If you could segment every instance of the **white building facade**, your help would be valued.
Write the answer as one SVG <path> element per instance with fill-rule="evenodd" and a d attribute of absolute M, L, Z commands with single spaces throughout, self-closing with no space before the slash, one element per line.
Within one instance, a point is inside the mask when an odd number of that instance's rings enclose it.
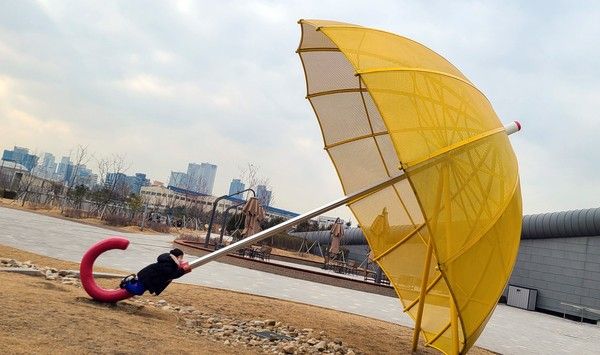
<path fill-rule="evenodd" d="M 145 186 L 141 188 L 141 195 L 144 202 L 150 209 L 155 209 L 162 210 L 182 206 L 188 208 L 194 207 L 200 209 L 205 212 L 211 212 L 215 202 L 218 197 L 214 196 L 201 194 L 191 191 L 168 188 L 161 186 Z M 265 213 L 267 220 L 276 217 L 288 219 L 297 216 L 297 213 L 292 212 L 270 207 L 265 207 Z M 225 198 L 218 201 L 217 208 L 217 212 L 223 212 L 228 208 L 237 205 L 242 209 L 244 200 L 233 198 Z"/>

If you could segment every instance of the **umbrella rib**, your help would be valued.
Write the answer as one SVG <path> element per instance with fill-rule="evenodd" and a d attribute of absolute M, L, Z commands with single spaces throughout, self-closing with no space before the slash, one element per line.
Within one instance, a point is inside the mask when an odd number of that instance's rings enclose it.
<path fill-rule="evenodd" d="M 484 199 L 489 201 L 497 203 L 501 201 L 495 201 L 492 196 L 492 188 L 494 180 L 490 178 L 487 183 L 487 187 L 485 190 L 485 194 Z M 498 152 L 493 152 L 496 154 L 492 154 L 491 169 L 494 172 L 498 165 L 497 161 L 498 159 Z M 492 215 L 492 211 L 489 203 L 488 203 L 485 210 L 490 218 Z M 482 209 L 477 217 L 478 219 L 484 211 Z M 480 166 L 485 165 L 485 161 L 481 160 Z M 494 175 L 498 175 L 497 173 Z M 504 184 L 499 184 L 502 185 Z"/>
<path fill-rule="evenodd" d="M 378 142 L 376 138 L 375 139 L 375 134 L 369 113 L 367 108 L 365 99 L 364 94 L 362 90 L 362 81 L 360 77 L 358 79 L 359 83 L 359 87 L 361 90 L 361 99 L 365 113 L 374 142 L 383 164 L 386 172 L 389 177 L 390 175 L 389 170 L 382 153 Z M 365 89 L 364 91 L 366 91 L 366 87 Z"/>
<path fill-rule="evenodd" d="M 481 277 L 477 282 L 477 284 L 472 288 L 470 292 L 464 292 L 468 294 L 466 302 L 462 308 L 467 307 L 468 304 L 472 302 L 478 303 L 482 305 L 486 305 L 489 303 L 482 301 L 481 301 L 476 298 L 472 298 L 473 293 L 476 291 L 479 286 L 479 285 L 484 279 L 484 277 Z M 490 265 L 490 263 L 486 264 L 485 269 L 482 275 L 486 275 L 485 274 Z M 479 322 L 479 323 L 475 329 L 479 328 L 483 322 L 483 321 Z M 485 317 L 481 319 L 485 319 L 487 317 Z M 458 313 L 458 308 L 457 311 Z"/>
<path fill-rule="evenodd" d="M 450 327 L 452 322 L 451 321 L 447 323 L 448 324 L 430 340 L 427 343 L 427 345 L 431 345 L 432 344 L 440 338 Z"/>
<path fill-rule="evenodd" d="M 417 166 L 439 156 L 467 145 L 483 139 L 494 134 L 501 132 L 505 132 L 504 127 L 498 127 L 468 138 L 459 142 L 450 145 L 440 149 L 430 154 L 423 158 L 418 159 L 412 162 L 407 163 L 403 165 L 404 170 L 417 168 Z"/>
<path fill-rule="evenodd" d="M 456 254 L 446 260 L 445 264 L 450 263 L 455 260 L 467 251 L 469 247 L 475 244 L 481 240 L 481 236 L 479 239 L 473 240 L 465 245 L 459 249 Z M 499 211 L 491 220 L 496 221 L 498 217 L 505 213 L 507 208 L 510 203 L 518 185 L 518 180 L 512 189 L 511 198 L 507 199 L 506 203 L 504 205 Z M 480 235 L 482 236 L 488 233 L 494 226 L 496 222 L 491 222 L 482 229 L 482 233 Z"/>
<path fill-rule="evenodd" d="M 328 149 L 341 145 L 368 138 L 375 138 L 373 137 L 389 134 L 387 133 L 389 132 L 385 131 L 384 132 L 374 133 L 355 137 L 327 145 L 326 145 L 324 149 Z M 389 173 L 388 176 L 389 178 Z"/>
<path fill-rule="evenodd" d="M 441 117 L 437 114 L 433 116 L 437 119 L 435 123 L 438 126 L 451 127 L 448 123 L 446 112 L 447 112 L 447 107 L 446 103 L 444 99 L 444 86 L 440 79 L 430 78 L 425 76 L 425 80 L 430 96 L 433 96 L 432 91 L 441 107 Z M 436 131 L 437 135 L 438 142 L 448 142 L 448 129 Z"/>
<path fill-rule="evenodd" d="M 424 47 L 433 54 L 444 60 L 450 67 L 460 73 L 460 71 L 451 63 L 441 56 L 425 46 L 419 42 L 411 39 L 391 32 L 373 28 L 367 28 L 360 26 L 349 24 L 330 24 L 319 26 L 317 26 L 309 21 L 301 20 L 300 24 L 308 24 L 314 27 L 315 31 L 319 31 L 324 32 L 323 30 L 349 29 L 352 30 L 369 30 L 375 32 L 393 36 L 404 41 Z M 373 56 L 377 58 L 387 58 L 391 60 L 396 59 L 395 57 L 383 56 L 375 54 L 375 53 L 364 50 L 362 51 L 364 54 Z M 350 52 L 355 51 L 347 47 L 346 51 Z M 334 40 L 330 36 L 326 34 L 327 37 L 333 41 Z"/>
<path fill-rule="evenodd" d="M 477 177 L 478 182 L 477 186 L 479 191 L 480 191 L 481 195 L 483 201 L 491 201 L 495 202 L 491 196 L 490 197 L 491 192 L 491 188 L 493 181 L 492 179 L 489 179 L 487 183 L 487 188 L 484 188 L 482 183 L 479 179 L 479 177 Z M 477 166 L 473 166 L 472 172 L 482 171 L 481 166 L 485 164 L 485 158 L 492 153 L 490 153 L 491 149 L 486 149 L 485 155 L 480 160 Z M 491 212 L 488 204 L 482 204 L 482 208 L 479 210 L 475 219 L 478 220 L 481 215 L 483 214 L 484 210 L 488 213 L 486 214 L 491 217 Z M 496 160 L 497 155 L 495 153 L 492 157 L 492 162 L 493 164 Z M 490 175 L 495 175 L 492 171 Z M 475 173 L 470 175 L 476 175 Z"/>
<path fill-rule="evenodd" d="M 429 273 L 432 255 L 433 253 L 433 243 L 430 239 L 426 253 L 426 258 L 421 282 L 420 293 L 418 298 L 418 306 L 417 313 L 415 321 L 415 327 L 413 337 L 412 350 L 416 351 L 417 346 L 418 342 L 419 334 L 422 330 L 421 326 L 422 324 L 422 318 L 426 295 L 426 289 L 428 282 Z"/>
<path fill-rule="evenodd" d="M 313 93 L 307 95 L 305 98 L 310 99 L 314 97 L 329 95 L 344 93 L 364 92 L 368 92 L 366 88 L 348 88 L 346 89 L 341 89 L 331 90 Z"/>
<path fill-rule="evenodd" d="M 431 110 L 435 110 L 435 105 L 439 104 L 439 100 L 433 99 L 432 91 L 428 81 L 426 81 L 426 89 L 428 93 L 428 96 L 425 96 L 419 93 L 419 87 L 417 84 L 416 73 L 412 72 L 411 79 L 413 86 L 413 92 L 411 96 L 411 100 L 417 114 L 417 120 L 420 125 L 423 126 L 423 122 L 434 127 L 439 126 L 435 121 L 436 115 L 431 113 Z M 432 149 L 430 145 L 431 142 L 428 140 L 424 130 L 419 127 L 418 132 L 427 147 L 428 151 Z M 430 109 L 429 105 L 423 105 L 422 111 L 420 108 L 419 110 L 418 100 L 422 100 L 426 97 L 432 100 L 428 103 L 434 107 Z M 434 130 L 433 134 L 436 135 L 436 130 Z M 422 112 L 423 112 L 424 110 L 424 116 Z"/>
<path fill-rule="evenodd" d="M 301 48 L 296 51 L 297 53 L 310 52 L 322 52 L 326 51 L 335 52 L 340 52 L 342 51 L 338 48 L 317 47 L 316 47 L 311 47 L 313 48 Z"/>
<path fill-rule="evenodd" d="M 478 91 L 483 97 L 487 99 L 487 97 L 476 87 L 468 81 L 464 79 L 454 75 L 440 71 L 432 70 L 421 68 L 399 67 L 388 67 L 384 68 L 375 68 L 363 70 L 357 70 L 356 75 L 374 74 L 384 72 L 400 71 L 417 72 L 424 73 L 435 74 L 458 80 Z"/>
<path fill-rule="evenodd" d="M 481 182 L 478 175 L 475 172 L 478 170 L 473 168 L 471 174 L 467 174 L 467 179 L 463 181 L 458 181 L 461 182 L 461 187 L 453 194 L 452 199 L 455 200 L 458 196 L 462 196 L 461 192 L 464 190 L 466 192 L 468 188 L 472 188 L 469 183 L 474 177 L 478 182 L 477 186 L 481 188 Z M 455 176 L 455 180 L 460 180 L 456 170 L 460 170 L 460 166 L 457 165 L 453 170 Z M 476 199 L 478 203 L 482 203 L 478 196 L 474 191 L 470 191 L 473 193 L 473 197 Z M 471 154 L 467 154 L 471 163 L 471 166 L 475 165 L 470 155 Z M 479 158 L 483 160 L 489 154 L 489 150 L 486 150 L 484 157 Z M 472 208 L 474 206 L 472 202 L 471 199 L 468 199 Z M 460 160 L 454 159 L 455 161 L 460 162 Z M 463 207 L 465 210 L 466 208 L 464 205 Z M 483 194 L 483 191 L 480 192 Z"/>
<path fill-rule="evenodd" d="M 403 96 L 411 97 L 412 100 L 416 100 L 416 99 L 434 104 L 442 105 L 443 103 L 438 100 L 428 96 L 419 95 L 414 93 L 403 92 L 398 90 L 386 89 L 376 88 L 369 91 L 376 93 L 382 93 Z M 457 127 L 464 131 L 480 132 L 480 129 L 463 127 Z M 475 117 L 466 113 L 465 114 L 465 119 L 475 120 Z M 455 112 L 459 112 L 460 110 L 454 107 L 450 107 L 446 109 Z"/>
<path fill-rule="evenodd" d="M 391 177 L 390 171 L 388 166 L 382 153 L 379 143 L 376 138 L 372 123 L 370 114 L 366 104 L 365 95 L 361 90 L 361 97 L 366 116 L 369 124 L 370 129 L 373 135 L 373 139 L 383 164 L 386 172 L 389 177 Z M 392 187 L 410 221 L 413 225 L 415 224 L 413 218 L 409 212 L 407 207 L 402 199 L 398 190 L 394 184 Z M 359 76 L 359 88 L 363 90 L 362 84 L 362 80 Z M 364 88 L 366 93 L 369 91 Z M 373 100 L 372 96 L 370 100 Z"/>
<path fill-rule="evenodd" d="M 441 278 L 442 280 L 442 274 L 440 273 L 428 286 L 425 292 L 427 293 L 438 283 Z M 420 298 L 417 298 L 410 303 L 410 304 L 403 309 L 403 312 L 407 312 L 408 311 L 418 303 L 419 299 Z"/>
<path fill-rule="evenodd" d="M 361 71 L 357 72 L 357 75 L 364 74 L 391 71 L 406 71 L 414 73 L 418 72 L 427 73 L 433 73 L 457 79 L 464 83 L 466 83 L 477 90 L 485 99 L 489 102 L 483 93 L 478 89 L 467 81 L 458 77 L 448 74 L 441 72 L 417 68 L 380 68 L 378 69 L 373 69 Z M 421 100 L 427 99 L 431 100 L 445 107 L 442 109 L 445 111 L 456 111 L 457 116 L 456 120 L 458 120 L 461 113 L 461 111 L 466 111 L 453 107 L 449 108 L 444 104 L 443 100 L 436 100 L 431 97 L 431 88 L 427 85 L 430 96 L 429 98 L 419 95 Z M 460 97 L 461 95 L 442 83 L 438 81 L 437 83 L 440 87 L 440 91 L 441 90 L 445 89 L 451 92 L 454 96 Z M 474 118 L 466 114 L 465 115 L 465 120 Z M 436 90 L 436 95 L 441 96 L 439 90 Z M 461 104 L 465 104 L 464 100 L 461 100 Z M 414 92 L 411 96 L 415 96 Z M 429 81 L 426 82 L 429 84 Z M 415 85 L 416 88 L 416 82 Z"/>
<path fill-rule="evenodd" d="M 426 224 L 420 224 L 417 228 L 412 231 L 402 239 L 389 248 L 381 254 L 374 258 L 375 259 L 372 260 L 377 261 L 395 249 L 403 244 L 407 241 L 423 228 Z"/>

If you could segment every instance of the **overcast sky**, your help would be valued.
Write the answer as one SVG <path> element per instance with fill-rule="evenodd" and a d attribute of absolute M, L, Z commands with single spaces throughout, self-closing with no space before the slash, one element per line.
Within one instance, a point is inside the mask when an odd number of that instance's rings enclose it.
<path fill-rule="evenodd" d="M 249 161 L 260 166 L 260 174 L 270 178 L 278 207 L 302 213 L 343 195 L 333 167 L 325 152 L 317 122 L 305 96 L 305 84 L 301 64 L 296 52 L 300 37 L 299 18 L 316 18 L 343 21 L 386 30 L 412 38 L 446 57 L 486 94 L 503 121 L 521 120 L 525 130 L 510 137 L 519 160 L 525 214 L 599 206 L 600 104 L 600 7 L 599 3 L 531 1 L 524 2 L 320 1 L 83 1 L 35 1 L 7 0 L 0 2 L 0 149 L 25 146 L 38 153 L 49 151 L 59 158 L 79 144 L 86 145 L 99 157 L 122 152 L 132 164 L 127 173 L 146 172 L 152 180 L 167 181 L 170 171 L 185 171 L 188 162 L 210 162 L 218 165 L 214 194 L 226 194 L 230 182 Z M 337 210 L 337 214 L 348 217 L 348 210 Z"/>

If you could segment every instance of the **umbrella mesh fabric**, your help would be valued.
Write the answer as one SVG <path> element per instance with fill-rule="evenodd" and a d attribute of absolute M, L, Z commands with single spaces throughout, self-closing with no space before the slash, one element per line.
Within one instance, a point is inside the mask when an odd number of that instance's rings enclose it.
<path fill-rule="evenodd" d="M 426 289 L 421 326 L 426 342 L 446 353 L 454 352 L 451 307 L 457 308 L 459 351 L 464 352 L 472 346 L 485 325 L 511 273 L 517 255 L 521 225 L 521 201 L 516 158 L 500 122 L 487 99 L 457 68 L 433 51 L 409 39 L 381 31 L 336 22 L 303 20 L 301 42 L 298 50 L 304 67 L 307 85 L 307 96 L 317 116 L 325 146 L 347 195 L 378 182 L 405 173 L 406 179 L 350 204 L 351 209 L 366 236 L 375 258 L 390 280 L 407 312 L 416 320 L 420 293 L 423 283 Z M 428 246 L 431 241 L 433 253 L 428 274 L 424 274 Z"/>

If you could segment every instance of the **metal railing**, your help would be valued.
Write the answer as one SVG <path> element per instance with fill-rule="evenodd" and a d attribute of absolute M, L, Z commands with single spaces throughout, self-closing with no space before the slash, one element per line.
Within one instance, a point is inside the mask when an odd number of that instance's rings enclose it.
<path fill-rule="evenodd" d="M 600 310 L 595 309 L 581 305 L 577 305 L 569 303 L 564 302 L 560 302 L 563 307 L 563 318 L 566 318 L 566 307 L 572 307 L 572 308 L 580 310 L 581 312 L 580 318 L 580 322 L 583 322 L 584 317 L 584 313 L 585 311 L 596 314 L 600 315 Z"/>

